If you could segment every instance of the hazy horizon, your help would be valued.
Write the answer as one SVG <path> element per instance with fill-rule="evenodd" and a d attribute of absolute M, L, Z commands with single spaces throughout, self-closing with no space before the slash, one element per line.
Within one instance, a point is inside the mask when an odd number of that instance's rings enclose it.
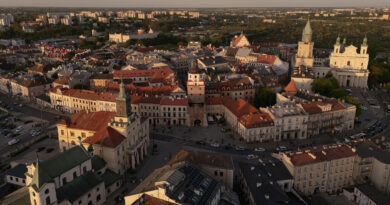
<path fill-rule="evenodd" d="M 390 0 L 332 0 L 325 1 L 315 0 L 273 0 L 272 2 L 263 0 L 243 0 L 239 1 L 235 0 L 200 0 L 196 1 L 190 0 L 115 0 L 108 2 L 105 0 L 66 0 L 68 1 L 58 0 L 1 0 L 0 6 L 5 7 L 122 7 L 145 8 L 210 8 L 243 7 L 379 7 L 390 6 Z"/>

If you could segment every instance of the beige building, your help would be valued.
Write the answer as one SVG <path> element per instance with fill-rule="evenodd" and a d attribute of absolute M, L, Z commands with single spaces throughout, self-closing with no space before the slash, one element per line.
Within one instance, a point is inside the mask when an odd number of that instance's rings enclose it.
<path fill-rule="evenodd" d="M 115 33 L 113 34 L 109 34 L 109 40 L 110 42 L 121 43 L 125 43 L 126 41 L 130 40 L 130 35 L 118 33 L 119 34 Z"/>
<path fill-rule="evenodd" d="M 108 163 L 108 167 L 119 174 L 123 174 L 127 169 L 136 167 L 141 161 L 147 153 L 147 149 L 149 142 L 149 125 L 146 118 L 142 118 L 137 114 L 132 112 L 131 106 L 130 97 L 126 96 L 124 89 L 124 84 L 122 83 L 119 95 L 116 98 L 116 112 L 101 111 L 95 112 L 82 111 L 75 114 L 63 121 L 57 124 L 59 143 L 61 151 L 65 151 L 75 146 L 78 139 L 82 140 L 84 146 L 90 150 L 92 149 L 94 154 L 101 157 Z"/>
<path fill-rule="evenodd" d="M 360 142 L 356 147 L 356 151 L 357 155 L 355 160 L 353 178 L 357 182 L 361 183 L 365 182 L 369 182 L 377 189 L 387 194 L 390 194 L 390 152 L 387 150 L 379 149 L 376 144 L 370 141 Z"/>
<path fill-rule="evenodd" d="M 291 174 L 294 178 L 294 189 L 305 195 L 311 195 L 318 192 L 324 192 L 333 193 L 342 191 L 342 188 L 353 184 L 353 180 L 352 177 L 354 161 L 356 155 L 354 149 L 346 145 L 324 145 L 320 147 L 313 147 L 302 151 L 294 152 L 289 154 L 285 153 L 281 153 L 281 159 Z"/>
<path fill-rule="evenodd" d="M 261 111 L 270 114 L 275 124 L 276 128 L 276 139 L 280 140 L 291 139 L 306 139 L 307 137 L 308 114 L 304 110 L 304 109 L 295 103 L 290 101 L 286 99 L 278 102 L 272 107 L 260 108 Z M 276 98 L 285 98 L 281 95 L 277 93 L 278 97 Z"/>

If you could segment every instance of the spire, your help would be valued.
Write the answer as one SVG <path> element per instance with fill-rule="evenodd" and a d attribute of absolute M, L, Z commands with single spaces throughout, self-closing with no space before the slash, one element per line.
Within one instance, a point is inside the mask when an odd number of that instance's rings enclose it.
<path fill-rule="evenodd" d="M 123 79 L 121 79 L 120 88 L 119 95 L 118 93 L 118 98 L 126 99 L 124 98 L 126 98 L 125 87 L 124 82 L 123 84 Z"/>
<path fill-rule="evenodd" d="M 336 41 L 336 45 L 340 45 L 340 37 L 339 34 Z"/>
<path fill-rule="evenodd" d="M 312 30 L 310 22 L 310 19 L 308 19 L 308 20 L 302 34 L 302 41 L 306 43 L 307 43 L 311 42 L 312 38 Z"/>
<path fill-rule="evenodd" d="M 131 97 L 126 94 L 125 86 L 122 78 L 119 88 L 120 88 L 119 93 L 116 99 L 116 108 L 117 106 L 116 112 L 116 116 L 121 117 L 127 117 L 131 115 Z"/>
<path fill-rule="evenodd" d="M 365 35 L 363 42 L 362 46 L 363 44 L 363 46 L 367 46 L 367 36 Z"/>
<path fill-rule="evenodd" d="M 347 39 L 345 37 L 343 40 L 343 45 L 346 45 L 347 41 Z"/>

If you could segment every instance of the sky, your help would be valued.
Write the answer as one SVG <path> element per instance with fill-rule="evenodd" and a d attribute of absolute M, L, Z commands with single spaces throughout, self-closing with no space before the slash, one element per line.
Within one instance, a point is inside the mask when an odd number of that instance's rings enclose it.
<path fill-rule="evenodd" d="M 152 7 L 154 8 L 163 7 L 167 8 L 172 7 L 197 7 L 195 8 L 208 7 L 375 7 L 390 6 L 390 0 L 0 0 L 0 6 L 22 7 L 101 7 Z"/>

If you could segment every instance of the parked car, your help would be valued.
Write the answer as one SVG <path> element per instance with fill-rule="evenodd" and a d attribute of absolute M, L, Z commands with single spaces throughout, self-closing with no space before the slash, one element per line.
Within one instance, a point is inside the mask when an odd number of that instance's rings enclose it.
<path fill-rule="evenodd" d="M 258 157 L 258 155 L 249 154 L 247 157 L 247 159 L 257 159 Z"/>
<path fill-rule="evenodd" d="M 266 150 L 264 148 L 260 147 L 253 149 L 257 152 L 264 152 Z"/>
<path fill-rule="evenodd" d="M 10 146 L 16 144 L 20 141 L 19 139 L 15 138 L 11 140 L 8 142 L 9 147 Z"/>
<path fill-rule="evenodd" d="M 280 146 L 275 149 L 278 151 L 285 151 L 288 149 L 284 146 Z"/>
<path fill-rule="evenodd" d="M 237 146 L 234 148 L 238 151 L 242 151 L 246 149 L 245 148 L 241 146 Z"/>
<path fill-rule="evenodd" d="M 207 144 L 203 141 L 202 140 L 198 140 L 197 142 L 196 140 L 196 144 L 203 145 Z"/>
<path fill-rule="evenodd" d="M 209 145 L 212 147 L 219 148 L 221 146 L 217 143 L 213 143 Z"/>
<path fill-rule="evenodd" d="M 233 146 L 227 145 L 225 146 L 225 150 L 229 150 L 233 148 L 231 147 Z"/>

